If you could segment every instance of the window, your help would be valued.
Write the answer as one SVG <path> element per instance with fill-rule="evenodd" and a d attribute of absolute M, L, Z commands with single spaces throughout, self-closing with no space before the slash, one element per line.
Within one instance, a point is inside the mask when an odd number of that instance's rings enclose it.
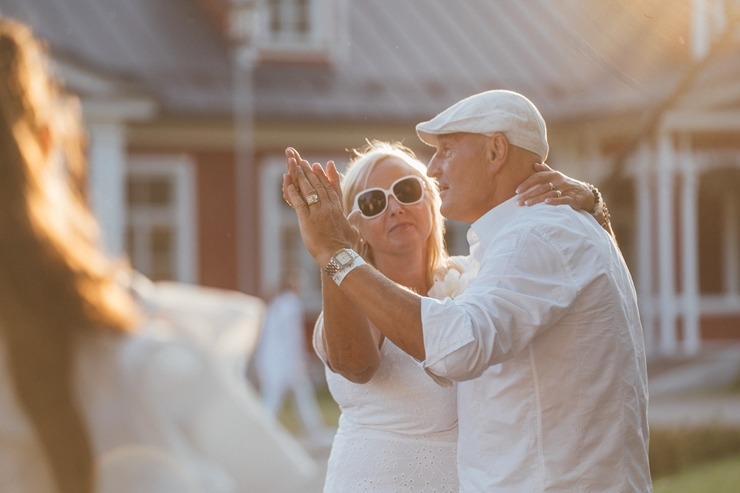
<path fill-rule="evenodd" d="M 340 26 L 344 25 L 343 18 L 345 0 L 266 0 L 261 21 L 260 37 L 256 40 L 261 59 L 267 61 L 278 61 L 323 62 L 330 61 L 338 55 L 338 48 L 343 44 L 339 42 Z"/>
<path fill-rule="evenodd" d="M 196 242 L 195 193 L 193 175 L 193 163 L 185 157 L 141 156 L 133 158 L 129 165 L 126 186 L 126 199 L 128 208 L 126 234 L 126 246 L 134 268 L 154 281 L 167 280 L 196 283 Z"/>
<path fill-rule="evenodd" d="M 740 168 L 727 166 L 713 169 L 702 176 L 699 198 L 699 215 L 700 287 L 702 293 L 735 297 L 740 296 L 740 225 L 740 202 L 737 198 L 736 191 L 740 185 Z"/>
<path fill-rule="evenodd" d="M 270 40 L 284 39 L 290 42 L 299 42 L 304 40 L 310 38 L 311 15 L 310 8 L 311 2 L 308 0 L 293 0 L 289 1 L 281 0 L 268 0 L 268 35 Z"/>

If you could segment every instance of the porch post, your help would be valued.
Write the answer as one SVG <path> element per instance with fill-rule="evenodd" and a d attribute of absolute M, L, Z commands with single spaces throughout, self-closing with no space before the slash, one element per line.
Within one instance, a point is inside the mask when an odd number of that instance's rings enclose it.
<path fill-rule="evenodd" d="M 691 355 L 696 354 L 700 349 L 699 297 L 698 274 L 698 228 L 697 224 L 698 206 L 698 195 L 697 168 L 691 148 L 689 137 L 685 136 L 681 139 L 680 156 L 680 171 L 682 175 L 681 210 L 682 222 L 681 241 L 682 245 L 683 299 L 681 304 L 683 312 L 683 332 L 682 349 L 684 354 Z"/>
<path fill-rule="evenodd" d="M 657 197 L 658 263 L 658 278 L 660 322 L 660 353 L 669 356 L 675 355 L 677 346 L 676 327 L 677 302 L 674 270 L 675 264 L 674 237 L 674 164 L 675 156 L 670 135 L 662 132 L 658 137 L 657 144 L 658 150 Z"/>
<path fill-rule="evenodd" d="M 126 153 L 125 145 L 126 139 L 123 124 L 116 122 L 96 122 L 89 125 L 90 140 L 89 161 L 89 190 L 91 207 L 100 225 L 101 229 L 103 246 L 108 253 L 115 256 L 122 255 L 125 250 L 124 239 L 124 230 L 126 222 L 125 173 Z"/>
<path fill-rule="evenodd" d="M 236 201 L 237 289 L 248 294 L 258 295 L 259 277 L 259 216 L 260 204 L 257 191 L 258 173 L 254 143 L 254 88 L 253 73 L 257 60 L 257 48 L 254 41 L 258 38 L 259 22 L 259 3 L 255 0 L 230 0 L 230 33 L 234 46 L 233 56 L 234 110 L 235 175 Z"/>
<path fill-rule="evenodd" d="M 635 223 L 637 227 L 637 261 L 636 286 L 645 340 L 646 354 L 651 355 L 656 352 L 656 343 L 654 289 L 653 279 L 655 271 L 653 255 L 654 231 L 654 218 L 656 214 L 651 192 L 655 178 L 655 174 L 653 170 L 654 157 L 647 145 L 643 143 L 638 150 L 635 160 L 636 194 Z"/>

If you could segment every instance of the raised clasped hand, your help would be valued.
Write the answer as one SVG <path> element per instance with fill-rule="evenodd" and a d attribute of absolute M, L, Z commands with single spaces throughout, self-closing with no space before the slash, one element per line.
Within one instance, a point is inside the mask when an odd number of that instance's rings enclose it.
<path fill-rule="evenodd" d="M 336 251 L 342 248 L 351 248 L 359 235 L 344 215 L 342 204 L 341 190 L 339 185 L 340 177 L 333 160 L 328 162 L 325 170 L 320 163 L 311 164 L 300 156 L 296 149 L 290 147 L 285 150 L 287 171 L 283 176 L 283 197 L 294 209 L 298 218 L 302 238 L 309 252 L 320 267 L 324 267 Z"/>

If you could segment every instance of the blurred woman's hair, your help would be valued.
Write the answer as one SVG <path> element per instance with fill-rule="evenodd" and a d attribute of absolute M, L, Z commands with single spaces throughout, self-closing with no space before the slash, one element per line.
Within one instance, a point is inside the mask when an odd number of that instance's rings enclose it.
<path fill-rule="evenodd" d="M 86 201 L 87 166 L 80 111 L 77 100 L 64 92 L 51 73 L 45 48 L 26 25 L 0 17 L 0 197 L 3 202 L 0 206 L 0 334 L 5 345 L 15 392 L 41 443 L 59 490 L 65 493 L 84 493 L 93 491 L 94 465 L 90 441 L 76 397 L 74 381 L 74 355 L 76 338 L 84 332 L 100 328 L 120 332 L 132 331 L 136 325 L 136 309 L 121 277 L 126 275 L 126 267 L 108 258 L 99 246 L 99 229 Z"/>
<path fill-rule="evenodd" d="M 378 163 L 387 158 L 397 158 L 407 165 L 411 174 L 421 177 L 425 185 L 425 196 L 432 213 L 432 230 L 427 240 L 428 254 L 428 264 L 427 281 L 430 286 L 433 282 L 435 270 L 445 264 L 448 258 L 444 241 L 445 223 L 440 211 L 441 202 L 437 182 L 426 175 L 426 166 L 418 160 L 413 151 L 399 142 L 388 142 L 376 140 L 369 140 L 366 146 L 353 150 L 353 155 L 342 178 L 343 208 L 346 215 L 351 212 L 356 195 L 365 189 L 369 178 Z M 369 263 L 374 264 L 372 247 L 364 241 L 359 241 L 354 247 Z"/>

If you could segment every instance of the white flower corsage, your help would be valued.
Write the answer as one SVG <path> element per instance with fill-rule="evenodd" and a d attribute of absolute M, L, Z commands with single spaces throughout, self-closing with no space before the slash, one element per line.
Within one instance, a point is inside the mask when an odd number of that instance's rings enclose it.
<path fill-rule="evenodd" d="M 438 299 L 443 299 L 448 297 L 453 298 L 461 294 L 467 287 L 467 277 L 458 264 L 450 264 L 448 267 L 439 269 L 435 274 L 435 281 L 428 293 L 428 296 Z"/>

